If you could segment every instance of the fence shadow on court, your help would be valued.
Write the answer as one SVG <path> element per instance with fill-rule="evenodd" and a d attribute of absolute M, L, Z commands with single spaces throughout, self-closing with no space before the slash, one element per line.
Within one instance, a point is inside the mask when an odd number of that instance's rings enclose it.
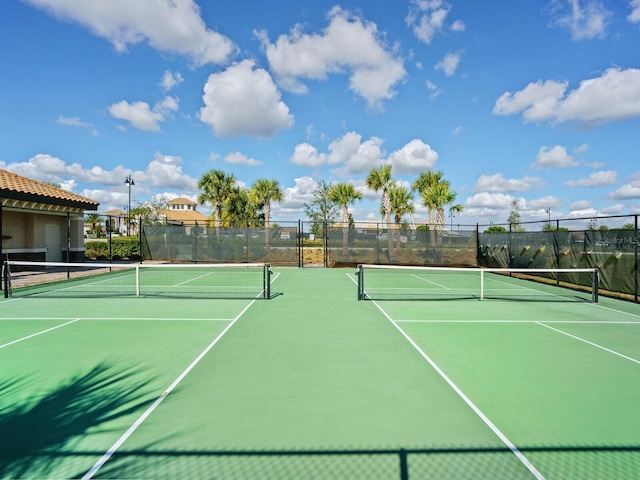
<path fill-rule="evenodd" d="M 95 478 L 179 478 L 254 479 L 277 480 L 310 478 L 317 479 L 366 479 L 403 480 L 428 478 L 465 480 L 478 479 L 529 479 L 533 476 L 507 447 L 482 448 L 382 449 L 290 450 L 221 451 L 207 450 L 160 450 L 157 445 L 137 450 L 121 450 L 115 453 L 97 474 Z M 616 480 L 635 479 L 640 468 L 640 445 L 628 446 L 557 446 L 525 447 L 519 449 L 547 479 Z M 59 455 L 96 458 L 104 453 L 84 451 Z M 86 472 L 78 472 L 79 477 Z"/>
<path fill-rule="evenodd" d="M 142 409 L 152 401 L 147 387 L 150 379 L 139 381 L 141 370 L 131 367 L 117 367 L 100 364 L 85 374 L 73 377 L 43 395 L 16 403 L 5 405 L 0 404 L 0 478 L 48 477 L 62 457 L 57 453 L 72 448 L 73 441 L 108 422 Z M 35 381 L 27 378 L 13 378 L 0 381 L 0 395 L 5 398 L 24 398 L 21 390 L 31 387 L 30 382 Z"/>

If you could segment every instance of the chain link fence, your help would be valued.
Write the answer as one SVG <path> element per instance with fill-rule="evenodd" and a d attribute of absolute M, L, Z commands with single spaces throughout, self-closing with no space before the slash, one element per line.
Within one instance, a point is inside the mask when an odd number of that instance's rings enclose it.
<path fill-rule="evenodd" d="M 486 267 L 543 268 L 598 268 L 600 273 L 600 293 L 612 295 L 639 302 L 639 248 L 640 236 L 638 228 L 638 215 L 572 219 L 568 219 L 522 224 L 516 227 L 506 225 L 505 232 L 491 232 L 491 225 L 483 232 L 478 234 L 478 265 Z"/>
<path fill-rule="evenodd" d="M 138 218 L 128 219 L 122 212 L 116 215 L 86 214 L 84 219 L 63 214 L 49 216 L 35 228 L 33 217 L 39 213 L 27 209 L 3 208 L 2 216 L 3 257 L 16 260 L 51 261 L 142 261 L 223 263 L 254 262 L 301 267 L 354 266 L 358 264 L 384 264 L 438 266 L 537 268 L 598 268 L 600 272 L 600 293 L 640 302 L 639 215 L 562 219 L 508 225 L 454 225 L 438 230 L 423 224 L 403 225 L 359 222 L 319 225 L 308 222 L 273 222 L 271 227 L 214 227 L 208 224 L 178 225 L 146 225 Z"/>

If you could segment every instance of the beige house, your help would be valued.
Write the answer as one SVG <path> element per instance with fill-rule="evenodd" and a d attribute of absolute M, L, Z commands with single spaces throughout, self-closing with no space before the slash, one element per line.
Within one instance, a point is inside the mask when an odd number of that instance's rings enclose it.
<path fill-rule="evenodd" d="M 107 233 L 110 232 L 113 234 L 122 234 L 126 233 L 126 212 L 122 210 L 118 209 L 114 209 L 103 212 L 107 217 L 105 224 L 105 229 Z"/>
<path fill-rule="evenodd" d="M 206 226 L 209 220 L 209 217 L 201 213 L 196 211 L 197 203 L 187 198 L 179 197 L 167 202 L 167 208 L 163 210 L 163 214 L 166 218 L 166 223 L 175 225 L 196 226 L 194 225 Z"/>
<path fill-rule="evenodd" d="M 97 211 L 99 202 L 29 178 L 4 170 L 0 169 L 0 229 L 3 241 L 3 258 L 15 260 L 46 261 L 84 261 L 84 211 Z"/>

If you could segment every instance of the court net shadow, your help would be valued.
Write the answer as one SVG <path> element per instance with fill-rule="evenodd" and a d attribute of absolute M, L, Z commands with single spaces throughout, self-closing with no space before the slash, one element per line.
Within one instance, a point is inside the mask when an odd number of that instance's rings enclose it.
<path fill-rule="evenodd" d="M 99 364 L 85 374 L 73 377 L 52 390 L 38 397 L 7 405 L 0 404 L 0 478 L 48 477 L 60 459 L 58 453 L 70 448 L 83 436 L 97 431 L 108 422 L 140 410 L 150 403 L 147 387 L 149 379 L 141 381 L 137 379 L 141 371 L 130 367 L 118 368 L 104 364 Z M 0 382 L 0 395 L 6 399 L 24 397 L 21 391 L 29 385 L 29 379 L 10 379 Z"/>

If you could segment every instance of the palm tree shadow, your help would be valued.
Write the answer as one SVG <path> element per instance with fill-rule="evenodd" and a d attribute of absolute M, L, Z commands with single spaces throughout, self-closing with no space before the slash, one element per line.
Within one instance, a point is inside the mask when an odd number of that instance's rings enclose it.
<path fill-rule="evenodd" d="M 2 435 L 0 442 L 0 478 L 18 478 L 28 476 L 46 476 L 64 456 L 59 453 L 86 434 L 93 433 L 106 423 L 137 411 L 150 404 L 149 378 L 142 380 L 136 378 L 142 373 L 140 369 L 129 367 L 115 368 L 106 364 L 99 364 L 84 375 L 75 376 L 40 397 L 0 408 L 0 431 Z M 0 382 L 0 394 L 9 398 L 19 396 L 18 392 L 26 387 L 27 379 L 9 379 Z"/>

